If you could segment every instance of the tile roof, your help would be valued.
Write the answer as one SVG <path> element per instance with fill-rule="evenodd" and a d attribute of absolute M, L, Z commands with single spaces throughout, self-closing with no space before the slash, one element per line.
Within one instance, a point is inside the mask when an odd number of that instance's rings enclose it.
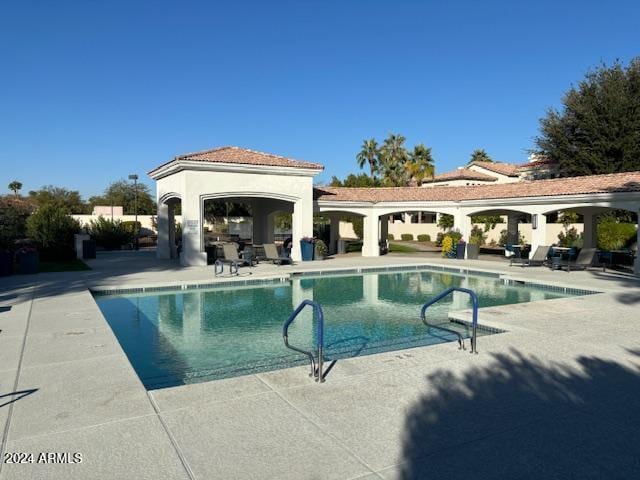
<path fill-rule="evenodd" d="M 305 162 L 263 152 L 256 151 L 235 146 L 225 146 L 208 150 L 184 154 L 176 156 L 172 161 L 184 160 L 189 161 L 216 163 L 228 163 L 254 165 L 288 167 L 318 169 L 324 169 L 324 166 L 318 163 Z"/>
<path fill-rule="evenodd" d="M 455 170 L 434 176 L 433 182 L 436 182 L 452 180 L 469 180 L 492 181 L 496 181 L 497 178 L 486 174 L 465 168 Z M 428 179 L 423 183 L 431 183 Z"/>
<path fill-rule="evenodd" d="M 551 165 L 556 163 L 557 162 L 551 159 L 543 159 L 541 160 L 537 160 L 518 165 L 519 170 L 520 169 L 534 167 L 545 165 Z"/>
<path fill-rule="evenodd" d="M 640 171 L 633 172 L 599 175 L 516 182 L 512 183 L 453 187 L 445 186 L 434 188 L 412 187 L 362 188 L 332 187 L 320 187 L 314 189 L 314 198 L 321 201 L 389 202 L 402 201 L 451 201 L 532 197 L 620 192 L 640 192 Z"/>
<path fill-rule="evenodd" d="M 519 176 L 518 170 L 518 166 L 514 164 L 505 163 L 501 162 L 488 162 L 476 161 L 471 163 L 471 165 L 475 165 L 477 166 L 496 173 L 512 177 Z"/>

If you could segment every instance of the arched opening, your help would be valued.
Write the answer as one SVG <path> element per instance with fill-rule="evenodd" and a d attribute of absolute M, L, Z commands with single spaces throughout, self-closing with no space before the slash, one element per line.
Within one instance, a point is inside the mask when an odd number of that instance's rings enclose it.
<path fill-rule="evenodd" d="M 178 259 L 180 255 L 182 239 L 181 198 L 179 194 L 175 193 L 170 193 L 163 196 L 158 203 L 156 225 L 158 234 L 157 243 L 157 250 L 158 258 L 169 259 Z"/>
<path fill-rule="evenodd" d="M 353 255 L 361 253 L 364 239 L 363 224 L 364 226 L 364 215 L 358 212 L 354 212 L 345 210 L 328 210 L 319 212 L 314 215 L 314 234 L 323 240 L 327 246 L 329 255 Z"/>
<path fill-rule="evenodd" d="M 569 248 L 576 252 L 584 248 L 592 248 L 597 250 L 597 261 L 610 267 L 632 271 L 638 248 L 638 212 L 627 208 L 617 208 L 613 206 L 573 206 L 563 209 L 556 209 L 544 212 L 547 220 L 546 229 L 546 240 L 548 245 L 553 245 L 563 248 Z"/>
<path fill-rule="evenodd" d="M 440 211 L 424 209 L 414 209 L 410 210 L 403 210 L 389 211 L 380 216 L 380 242 L 385 242 L 388 249 L 391 253 L 406 253 L 429 252 L 434 253 L 439 252 L 441 241 L 445 232 L 453 227 L 453 215 Z"/>
<path fill-rule="evenodd" d="M 206 255 L 208 265 L 214 263 L 216 259 L 222 257 L 222 246 L 232 242 L 237 248 L 240 255 L 247 249 L 251 249 L 254 256 L 264 255 L 263 244 L 276 244 L 280 255 L 289 256 L 294 245 L 290 239 L 292 235 L 292 214 L 294 210 L 294 202 L 278 198 L 255 196 L 241 196 L 235 195 L 229 196 L 218 195 L 210 197 L 202 197 L 202 248 Z"/>
<path fill-rule="evenodd" d="M 495 208 L 478 210 L 468 214 L 470 218 L 471 228 L 469 232 L 467 241 L 472 245 L 477 246 L 477 251 L 489 255 L 503 255 L 507 257 L 518 256 L 526 257 L 530 252 L 533 241 L 532 216 L 529 212 L 520 210 Z"/>

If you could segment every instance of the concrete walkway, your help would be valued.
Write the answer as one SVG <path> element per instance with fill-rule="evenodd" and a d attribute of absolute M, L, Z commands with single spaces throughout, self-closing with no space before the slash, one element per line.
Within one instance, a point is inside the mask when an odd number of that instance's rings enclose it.
<path fill-rule="evenodd" d="M 509 267 L 502 262 L 441 260 L 388 255 L 377 259 L 352 257 L 280 267 L 260 264 L 248 278 L 280 277 L 295 271 L 428 263 L 500 272 L 511 277 L 601 291 L 594 295 L 482 309 L 479 321 L 508 331 L 479 339 L 479 355 L 458 351 L 455 343 L 392 352 L 340 361 L 322 386 L 311 382 L 304 367 L 146 392 L 87 289 L 213 282 L 212 268 L 181 268 L 171 262 L 158 262 L 148 253 L 105 254 L 91 263 L 93 271 L 0 278 L 0 423 L 3 453 L 18 462 L 18 453 L 33 454 L 33 463 L 1 463 L 0 478 L 41 479 L 133 478 L 152 479 L 255 479 L 570 478 L 637 478 L 640 474 L 640 321 L 640 282 L 631 276 L 597 271 L 565 273 L 536 268 Z M 42 452 L 81 454 L 82 463 L 37 463 Z M 456 312 L 452 315 L 465 319 L 469 312 Z"/>

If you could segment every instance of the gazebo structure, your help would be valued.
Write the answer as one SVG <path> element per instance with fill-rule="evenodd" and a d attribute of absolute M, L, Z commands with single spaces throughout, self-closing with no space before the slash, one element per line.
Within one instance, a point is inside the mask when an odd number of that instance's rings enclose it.
<path fill-rule="evenodd" d="M 323 166 L 315 163 L 303 162 L 279 156 L 231 146 L 178 156 L 148 173 L 157 183 L 157 198 L 158 258 L 176 258 L 174 212 L 176 203 L 181 201 L 182 219 L 182 249 L 180 260 L 182 265 L 206 265 L 207 261 L 203 236 L 204 204 L 206 200 L 223 199 L 230 201 L 242 201 L 251 206 L 253 213 L 253 238 L 256 243 L 273 243 L 273 220 L 276 213 L 285 211 L 292 214 L 292 238 L 297 239 L 313 235 L 313 177 L 323 170 Z M 294 241 L 292 245 L 292 258 L 300 261 L 300 249 L 299 242 Z"/>
<path fill-rule="evenodd" d="M 313 235 L 313 214 L 318 213 L 331 219 L 330 250 L 335 251 L 340 215 L 359 215 L 363 217 L 363 256 L 378 256 L 380 240 L 387 238 L 388 219 L 394 212 L 425 211 L 453 215 L 455 228 L 467 239 L 472 229 L 471 217 L 475 215 L 503 215 L 507 217 L 508 237 L 512 243 L 517 243 L 519 222 L 525 217 L 532 225 L 532 253 L 540 245 L 548 244 L 546 228 L 548 215 L 563 210 L 573 210 L 584 217 L 584 247 L 596 247 L 596 215 L 609 210 L 625 210 L 640 216 L 640 172 L 635 172 L 472 186 L 357 188 L 313 187 L 313 177 L 324 169 L 321 165 L 235 147 L 224 147 L 216 149 L 179 156 L 149 173 L 157 183 L 158 219 L 158 257 L 163 258 L 176 257 L 173 212 L 175 202 L 182 201 L 183 229 L 181 263 L 185 265 L 206 265 L 202 231 L 204 200 L 211 199 L 241 200 L 250 204 L 253 211 L 253 235 L 255 243 L 273 242 L 273 215 L 283 211 L 292 213 L 293 260 L 300 260 L 299 239 Z M 640 260 L 636 258 L 634 270 L 640 276 Z"/>

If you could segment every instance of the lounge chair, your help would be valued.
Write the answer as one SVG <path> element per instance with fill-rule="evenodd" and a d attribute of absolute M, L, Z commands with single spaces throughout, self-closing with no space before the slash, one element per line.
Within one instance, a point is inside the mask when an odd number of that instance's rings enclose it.
<path fill-rule="evenodd" d="M 287 257 L 283 257 L 278 254 L 277 248 L 275 244 L 271 243 L 272 244 L 264 244 L 263 246 L 265 254 L 264 257 L 260 257 L 260 260 L 270 261 L 276 264 L 281 265 L 286 263 L 293 264 L 292 259 Z"/>
<path fill-rule="evenodd" d="M 528 266 L 543 266 L 548 262 L 547 258 L 551 247 L 549 246 L 538 246 L 533 256 L 529 259 L 516 258 L 512 257 L 510 261 L 510 266 L 514 264 L 518 264 L 523 267 Z"/>
<path fill-rule="evenodd" d="M 239 275 L 238 270 L 240 266 L 248 265 L 246 261 L 239 257 L 237 247 L 233 244 L 222 244 L 224 258 L 218 258 L 215 262 L 215 275 L 221 274 L 224 270 L 224 265 L 228 263 L 230 275 L 231 274 Z"/>
<path fill-rule="evenodd" d="M 595 248 L 583 248 L 579 253 L 575 261 L 568 261 L 560 263 L 559 265 L 561 269 L 565 268 L 569 272 L 572 270 L 585 270 L 591 266 L 595 266 L 602 267 L 602 265 L 594 265 L 596 258 L 597 253 Z"/>

